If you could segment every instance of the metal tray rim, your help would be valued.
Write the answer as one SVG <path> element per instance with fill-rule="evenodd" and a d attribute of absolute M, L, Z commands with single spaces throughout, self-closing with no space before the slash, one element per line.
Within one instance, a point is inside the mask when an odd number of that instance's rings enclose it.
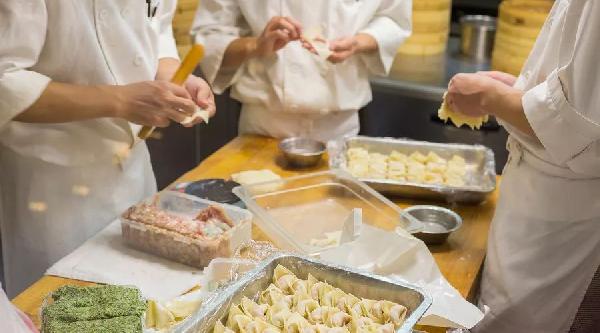
<path fill-rule="evenodd" d="M 246 285 L 250 283 L 258 276 L 274 261 L 279 259 L 288 257 L 295 258 L 312 263 L 330 266 L 330 264 L 325 261 L 316 260 L 306 256 L 288 253 L 279 253 L 271 256 L 259 264 L 256 267 L 245 274 L 237 281 L 223 289 L 220 297 L 218 296 L 212 299 L 198 312 L 197 319 L 202 320 L 208 317 L 210 313 L 222 305 L 227 297 L 224 295 L 233 294 Z M 376 275 L 348 267 L 344 266 L 344 270 L 351 273 L 377 279 L 382 281 L 400 286 L 417 292 L 423 296 L 423 301 L 411 314 L 405 321 L 403 325 L 395 333 L 410 333 L 419 320 L 431 306 L 433 301 L 431 297 L 421 288 L 399 280 L 393 280 L 382 276 Z M 188 332 L 190 328 L 186 327 L 193 325 L 192 321 L 188 321 L 187 325 L 182 325 L 176 332 Z"/>

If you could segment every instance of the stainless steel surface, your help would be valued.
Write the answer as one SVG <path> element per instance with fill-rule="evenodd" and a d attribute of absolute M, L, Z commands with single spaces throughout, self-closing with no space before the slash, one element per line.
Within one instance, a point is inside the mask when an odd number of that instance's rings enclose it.
<path fill-rule="evenodd" d="M 319 141 L 307 138 L 296 137 L 293 137 L 282 140 L 279 145 L 279 148 L 288 162 L 292 165 L 300 168 L 311 167 L 317 165 L 321 159 L 326 149 L 325 144 Z"/>
<path fill-rule="evenodd" d="M 405 209 L 405 212 L 411 215 L 423 223 L 424 229 L 420 232 L 414 235 L 416 237 L 422 240 L 429 245 L 436 245 L 444 243 L 451 233 L 459 229 L 462 225 L 462 219 L 458 214 L 453 211 L 443 207 L 428 205 L 417 205 Z"/>
<path fill-rule="evenodd" d="M 360 147 L 372 152 L 387 154 L 396 151 L 407 154 L 417 151 L 424 153 L 432 151 L 444 158 L 450 159 L 453 155 L 458 155 L 464 158 L 467 164 L 466 186 L 454 187 L 443 185 L 427 184 L 379 179 L 362 178 L 361 180 L 376 190 L 389 195 L 394 195 L 420 199 L 443 200 L 452 203 L 462 203 L 475 204 L 483 202 L 496 188 L 496 176 L 494 154 L 489 148 L 479 145 L 435 143 L 405 139 L 383 138 L 377 138 L 358 136 L 346 138 L 340 141 L 333 141 L 328 145 L 329 155 L 329 164 L 331 168 L 337 168 L 346 169 L 346 152 L 348 148 Z"/>
<path fill-rule="evenodd" d="M 474 61 L 460 54 L 460 39 L 456 37 L 450 37 L 448 43 L 446 54 L 431 56 L 414 56 L 397 54 L 395 58 L 388 77 L 379 76 L 370 78 L 371 86 L 375 92 L 386 92 L 421 99 L 441 102 L 443 94 L 447 89 L 448 82 L 455 74 L 464 72 L 469 73 L 491 69 L 489 61 L 481 62 Z"/>
<path fill-rule="evenodd" d="M 260 292 L 268 287 L 272 280 L 274 270 L 279 263 L 289 269 L 300 278 L 305 279 L 309 273 L 317 278 L 356 296 L 370 299 L 387 300 L 407 306 L 408 312 L 405 323 L 395 333 L 409 333 L 417 322 L 431 305 L 432 299 L 419 288 L 402 282 L 340 266 L 323 262 L 306 257 L 288 254 L 278 254 L 268 259 L 246 274 L 239 280 L 221 291 L 217 292 L 215 297 L 206 302 L 202 309 L 176 329 L 175 332 L 211 332 L 216 322 L 225 318 L 231 305 L 239 303 L 243 296 L 253 299 L 257 299 Z"/>
<path fill-rule="evenodd" d="M 460 18 L 461 30 L 461 50 L 462 54 L 476 61 L 485 61 L 490 59 L 494 42 L 496 27 L 496 19 L 493 17 L 485 15 L 467 15 Z"/>

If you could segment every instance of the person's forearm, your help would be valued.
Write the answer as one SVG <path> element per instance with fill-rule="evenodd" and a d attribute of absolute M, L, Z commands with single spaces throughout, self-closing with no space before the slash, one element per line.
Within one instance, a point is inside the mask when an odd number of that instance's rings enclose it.
<path fill-rule="evenodd" d="M 51 82 L 34 104 L 14 118 L 15 121 L 30 123 L 61 123 L 86 120 L 107 117 L 115 117 L 118 103 L 113 86 L 88 86 L 67 84 L 55 82 Z"/>
<path fill-rule="evenodd" d="M 157 72 L 155 79 L 162 81 L 170 81 L 175 74 L 180 64 L 180 60 L 173 58 L 160 58 L 159 61 Z"/>
<path fill-rule="evenodd" d="M 377 51 L 378 51 L 378 46 L 377 42 L 374 37 L 368 34 L 362 33 L 360 33 L 355 36 L 355 38 L 357 42 L 357 51 L 360 53 L 373 53 Z"/>
<path fill-rule="evenodd" d="M 483 102 L 488 105 L 484 108 L 488 109 L 491 114 L 513 126 L 525 134 L 530 136 L 536 140 L 538 139 L 525 114 L 522 102 L 523 92 L 516 89 L 512 89 L 504 92 L 497 92 L 490 100 Z"/>
<path fill-rule="evenodd" d="M 237 70 L 245 61 L 254 56 L 255 52 L 257 48 L 257 38 L 253 37 L 243 37 L 235 40 L 229 44 L 225 52 L 221 67 L 221 70 L 228 70 L 230 71 Z"/>

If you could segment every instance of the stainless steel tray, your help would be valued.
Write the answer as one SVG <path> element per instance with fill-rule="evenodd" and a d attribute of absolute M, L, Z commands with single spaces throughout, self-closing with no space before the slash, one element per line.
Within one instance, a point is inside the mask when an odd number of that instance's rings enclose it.
<path fill-rule="evenodd" d="M 396 332 L 401 333 L 409 333 L 417 322 L 431 305 L 432 299 L 418 288 L 401 282 L 339 266 L 328 264 L 306 257 L 289 254 L 277 254 L 268 259 L 246 274 L 239 280 L 227 287 L 204 305 L 201 310 L 183 323 L 175 332 L 196 332 L 200 333 L 211 332 L 217 320 L 222 320 L 227 314 L 231 305 L 240 302 L 243 295 L 252 299 L 257 299 L 260 292 L 266 289 L 271 282 L 274 270 L 279 263 L 289 269 L 300 278 L 305 279 L 309 273 L 321 280 L 326 281 L 334 286 L 359 297 L 396 302 L 407 307 L 408 311 L 406 321 Z"/>
<path fill-rule="evenodd" d="M 477 204 L 483 202 L 496 189 L 496 182 L 495 161 L 493 151 L 482 145 L 448 144 L 417 141 L 407 139 L 379 138 L 357 136 L 349 137 L 339 141 L 332 141 L 328 143 L 329 162 L 330 168 L 340 168 L 346 170 L 346 151 L 350 148 L 364 148 L 371 152 L 376 152 L 384 154 L 389 154 L 393 151 L 409 154 L 418 151 L 425 153 L 432 151 L 444 158 L 449 158 L 453 155 L 458 155 L 464 158 L 467 164 L 466 186 L 454 187 L 445 185 L 427 184 L 381 179 L 373 179 L 363 178 L 359 179 L 376 190 L 385 194 L 419 199 L 442 200 L 452 203 L 462 203 Z"/>

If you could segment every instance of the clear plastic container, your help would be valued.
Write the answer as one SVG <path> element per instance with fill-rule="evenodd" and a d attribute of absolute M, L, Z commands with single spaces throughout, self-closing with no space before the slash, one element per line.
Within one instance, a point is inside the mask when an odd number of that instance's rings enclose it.
<path fill-rule="evenodd" d="M 317 173 L 270 182 L 241 186 L 234 189 L 234 193 L 240 197 L 255 216 L 254 221 L 269 238 L 279 247 L 285 250 L 297 251 L 307 254 L 316 254 L 325 248 L 310 244 L 314 240 L 323 238 L 326 233 L 340 232 L 355 208 L 362 209 L 362 224 L 380 228 L 392 232 L 399 227 L 414 234 L 422 229 L 421 223 L 402 211 L 399 207 L 346 172 L 339 170 L 330 171 Z"/>
<path fill-rule="evenodd" d="M 218 203 L 202 199 L 189 195 L 171 191 L 165 191 L 158 194 L 158 201 L 154 196 L 145 200 L 144 203 L 150 203 L 155 201 L 159 209 L 166 211 L 175 215 L 192 218 L 196 217 L 200 211 L 212 205 L 222 207 L 233 222 L 235 226 L 218 237 L 204 240 L 192 238 L 175 232 L 135 221 L 130 220 L 124 217 L 121 218 L 122 233 L 123 238 L 128 245 L 139 250 L 153 254 L 178 262 L 195 267 L 202 268 L 206 267 L 212 259 L 233 256 L 238 246 L 251 240 L 251 228 L 252 214 L 247 210 L 230 205 Z"/>

